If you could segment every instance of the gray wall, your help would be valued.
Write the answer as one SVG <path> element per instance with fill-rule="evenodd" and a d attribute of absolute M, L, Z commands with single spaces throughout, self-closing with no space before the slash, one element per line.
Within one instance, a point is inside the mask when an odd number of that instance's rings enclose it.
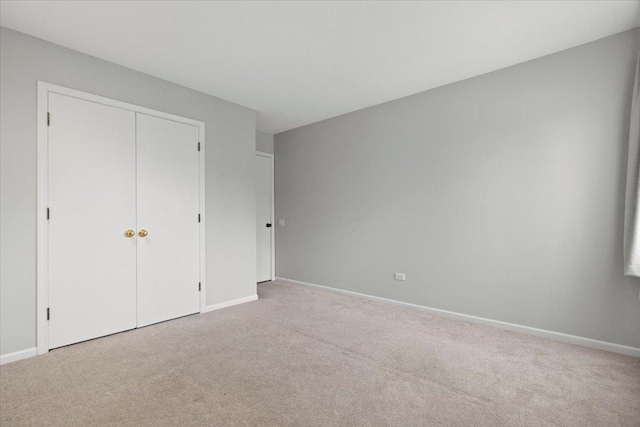
<path fill-rule="evenodd" d="M 259 151 L 274 154 L 274 135 L 270 134 L 257 130 L 256 131 L 256 150 Z"/>
<path fill-rule="evenodd" d="M 0 35 L 0 151 L 1 159 L 0 196 L 0 353 L 4 354 L 35 347 L 36 261 L 36 81 L 40 80 L 199 120 L 206 122 L 207 300 L 208 305 L 256 294 L 255 265 L 255 200 L 254 177 L 255 137 L 255 112 L 249 109 L 22 34 L 2 27 Z"/>
<path fill-rule="evenodd" d="M 634 68 L 640 44 L 640 30 L 633 30 L 530 62 L 276 135 L 276 217 L 286 219 L 286 227 L 277 227 L 277 276 L 508 322 L 632 346 L 640 348 L 640 312 L 638 279 L 622 276 L 622 240 L 627 141 Z M 394 272 L 407 273 L 407 282 L 393 281 Z"/>

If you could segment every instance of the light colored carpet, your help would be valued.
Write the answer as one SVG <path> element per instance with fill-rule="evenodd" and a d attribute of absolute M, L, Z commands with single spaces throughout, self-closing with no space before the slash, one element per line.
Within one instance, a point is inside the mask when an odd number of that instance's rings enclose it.
<path fill-rule="evenodd" d="M 276 282 L 259 285 L 259 301 L 201 315 L 196 315 L 52 351 L 45 355 L 5 365 L 0 368 L 0 421 L 3 426 L 88 426 L 92 425 L 161 426 L 241 425 L 246 426 L 525 426 L 625 426 L 640 425 L 640 359 L 580 347 L 432 315 L 423 312 L 322 291 Z"/>

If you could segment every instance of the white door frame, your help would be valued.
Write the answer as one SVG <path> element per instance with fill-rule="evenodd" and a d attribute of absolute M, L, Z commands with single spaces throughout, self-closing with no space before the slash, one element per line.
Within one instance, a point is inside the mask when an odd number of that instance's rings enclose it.
<path fill-rule="evenodd" d="M 275 210 L 275 183 L 274 178 L 275 174 L 274 167 L 274 154 L 258 151 L 256 149 L 256 155 L 258 156 L 265 157 L 270 159 L 271 167 L 271 218 L 272 222 L 271 233 L 271 281 L 275 280 L 275 229 L 276 225 Z"/>
<path fill-rule="evenodd" d="M 48 222 L 47 218 L 48 192 L 48 93 L 54 93 L 148 115 L 196 126 L 199 130 L 200 153 L 199 160 L 199 207 L 201 218 L 199 230 L 199 271 L 201 287 L 200 298 L 200 313 L 204 313 L 206 309 L 206 260 L 205 229 L 206 219 L 205 206 L 205 126 L 203 122 L 155 110 L 44 82 L 38 80 L 37 85 L 37 265 L 36 276 L 37 282 L 36 329 L 37 353 L 42 354 L 49 351 L 47 314 L 48 302 Z M 51 121 L 55 121 L 55 117 L 51 116 Z"/>

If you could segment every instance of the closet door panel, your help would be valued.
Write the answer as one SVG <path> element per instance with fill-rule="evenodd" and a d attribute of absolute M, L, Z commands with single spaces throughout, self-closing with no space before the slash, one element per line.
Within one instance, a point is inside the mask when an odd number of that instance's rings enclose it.
<path fill-rule="evenodd" d="M 138 327 L 194 313 L 199 312 L 199 198 L 198 127 L 137 113 L 137 198 L 138 232 L 147 233 L 144 237 L 138 236 L 137 266 L 138 270 Z"/>
<path fill-rule="evenodd" d="M 257 282 L 270 281 L 272 274 L 272 243 L 271 239 L 272 235 L 271 228 L 273 220 L 271 217 L 272 213 L 272 181 L 271 159 L 258 154 L 255 158 L 256 174 L 256 225 L 257 265 L 256 274 Z"/>
<path fill-rule="evenodd" d="M 48 190 L 50 217 L 48 226 L 49 282 L 49 347 L 54 348 L 134 328 L 136 323 L 136 239 L 125 235 L 126 231 L 136 229 L 135 192 L 135 113 L 116 108 L 57 94 L 49 94 L 48 105 L 51 116 L 48 138 L 49 165 Z"/>

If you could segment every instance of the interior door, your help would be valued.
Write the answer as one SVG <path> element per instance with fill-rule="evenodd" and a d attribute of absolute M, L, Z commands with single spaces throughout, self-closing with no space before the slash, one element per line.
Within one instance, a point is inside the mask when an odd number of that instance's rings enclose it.
<path fill-rule="evenodd" d="M 197 127 L 143 114 L 137 113 L 137 205 L 138 245 L 137 249 L 138 279 L 138 327 L 194 313 L 199 312 L 199 181 L 198 142 L 199 131 Z"/>
<path fill-rule="evenodd" d="M 128 111 L 66 96 L 50 93 L 48 99 L 48 109 L 51 119 L 48 131 L 48 188 L 49 224 L 48 228 L 49 286 L 49 347 L 54 348 L 102 336 L 136 327 L 136 239 L 131 236 L 136 227 L 135 150 L 135 113 Z"/>
<path fill-rule="evenodd" d="M 256 169 L 256 227 L 257 249 L 257 272 L 257 282 L 268 281 L 272 279 L 272 217 L 272 162 L 271 158 L 257 154 L 255 159 Z"/>

